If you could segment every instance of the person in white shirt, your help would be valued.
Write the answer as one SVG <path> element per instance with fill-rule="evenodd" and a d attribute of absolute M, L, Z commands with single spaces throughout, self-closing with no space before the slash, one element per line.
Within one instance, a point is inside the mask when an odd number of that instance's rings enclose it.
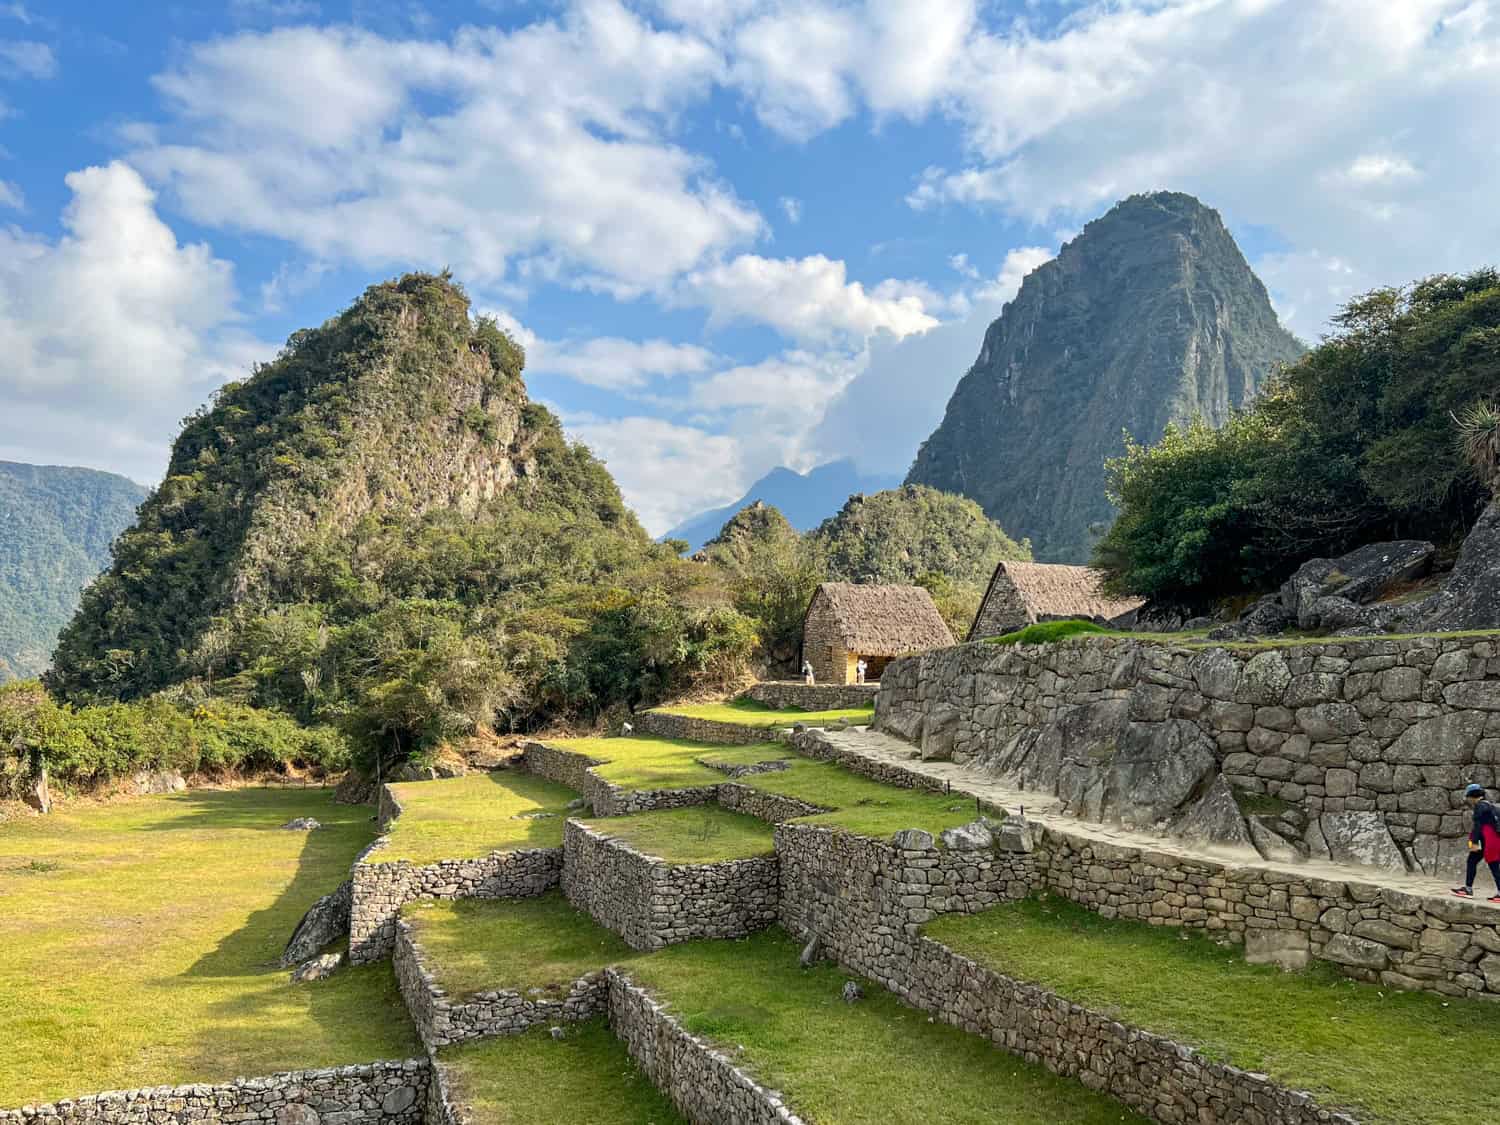
<path fill-rule="evenodd" d="M 856 668 L 856 684 L 864 684 L 866 681 L 867 663 L 862 657 L 857 661 Z"/>
<path fill-rule="evenodd" d="M 810 661 L 804 660 L 802 667 L 802 675 L 805 683 L 811 685 L 815 683 L 814 671 Z"/>

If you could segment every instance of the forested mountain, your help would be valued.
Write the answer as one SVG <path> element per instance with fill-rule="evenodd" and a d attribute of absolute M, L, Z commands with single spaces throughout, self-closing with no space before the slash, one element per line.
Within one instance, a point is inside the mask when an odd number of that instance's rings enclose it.
<path fill-rule="evenodd" d="M 497 720 L 510 726 L 557 714 L 595 715 L 609 705 L 655 699 L 705 678 L 739 675 L 757 633 L 702 568 L 651 542 L 623 501 L 611 476 L 584 446 L 567 444 L 555 418 L 525 395 L 522 350 L 490 320 L 471 318 L 467 296 L 445 276 L 414 274 L 376 286 L 322 327 L 293 334 L 280 356 L 242 382 L 229 384 L 186 425 L 174 445 L 167 477 L 117 545 L 113 567 L 92 586 L 62 637 L 48 685 L 66 700 L 85 702 L 140 698 L 167 689 L 173 698 L 217 698 L 285 711 L 306 722 L 338 724 L 362 747 L 408 753 Z"/>
<path fill-rule="evenodd" d="M 896 476 L 860 473 L 852 460 L 842 459 L 820 465 L 804 474 L 780 466 L 756 481 L 742 498 L 733 504 L 701 513 L 681 523 L 666 534 L 662 539 L 683 539 L 691 553 L 716 536 L 727 521 L 756 501 L 778 510 L 791 526 L 800 531 L 812 530 L 838 510 L 851 495 L 893 488 L 900 482 Z"/>
<path fill-rule="evenodd" d="M 129 524 L 147 490 L 124 477 L 87 469 L 0 462 L 0 678 L 35 676 L 47 666 L 58 632 L 76 610 L 82 589 L 108 564 L 110 543 Z"/>
<path fill-rule="evenodd" d="M 1039 561 L 1086 562 L 1092 540 L 1115 515 L 1105 489 L 1105 461 L 1123 451 L 1125 433 L 1138 442 L 1155 442 L 1170 424 L 1201 418 L 1212 428 L 1223 425 L 1233 410 L 1250 400 L 1279 366 L 1297 358 L 1305 349 L 1277 320 L 1264 289 L 1217 214 L 1189 195 L 1163 192 L 1130 197 L 1085 227 L 1057 256 L 1032 272 L 986 333 L 976 361 L 955 389 L 942 422 L 920 450 L 906 480 L 971 497 L 1010 534 L 1030 538 Z"/>

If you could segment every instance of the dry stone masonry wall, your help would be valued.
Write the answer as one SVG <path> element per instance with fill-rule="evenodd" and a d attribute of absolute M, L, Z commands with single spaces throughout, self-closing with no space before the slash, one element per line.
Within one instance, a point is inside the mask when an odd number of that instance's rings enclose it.
<path fill-rule="evenodd" d="M 431 1070 L 426 1058 L 331 1068 L 281 1073 L 266 1077 L 238 1079 L 229 1083 L 154 1087 L 86 1096 L 50 1104 L 0 1112 L 2 1125 L 199 1125 L 218 1122 L 257 1125 L 423 1125 Z"/>
<path fill-rule="evenodd" d="M 614 785 L 596 776 L 592 770 L 603 761 L 579 753 L 537 743 L 527 743 L 523 753 L 523 767 L 530 772 L 573 789 L 587 802 L 596 816 L 623 816 L 663 809 L 689 807 L 711 803 L 716 799 L 718 787 L 714 785 L 654 790 L 630 789 Z"/>
<path fill-rule="evenodd" d="M 802 1120 L 774 1093 L 762 1087 L 716 1048 L 688 1033 L 668 1011 L 619 969 L 606 969 L 610 1025 L 647 1077 L 675 1104 L 692 1125 L 803 1125 Z"/>
<path fill-rule="evenodd" d="M 752 686 L 746 694 L 749 698 L 778 709 L 795 709 L 807 711 L 835 710 L 873 706 L 879 686 L 875 683 L 859 684 L 806 684 L 800 681 L 762 681 Z"/>
<path fill-rule="evenodd" d="M 659 711 L 643 711 L 634 715 L 631 721 L 637 734 L 655 737 L 725 745 L 752 745 L 775 740 L 778 732 L 774 727 L 760 727 L 730 722 L 716 721 Z"/>
<path fill-rule="evenodd" d="M 424 1044 L 430 1052 L 468 1039 L 521 1033 L 537 1024 L 582 1021 L 606 1010 L 606 991 L 602 972 L 589 973 L 571 983 L 563 997 L 550 998 L 501 989 L 487 990 L 454 999 L 436 983 L 409 923 L 398 919 L 393 960 L 398 986 Z"/>
<path fill-rule="evenodd" d="M 1500 638 L 1438 636 L 1411 639 L 1357 638 L 1273 648 L 1187 648 L 1108 638 L 1039 646 L 964 645 L 894 662 L 885 672 L 877 705 L 877 726 L 922 745 L 925 752 L 1058 792 L 1079 813 L 1108 809 L 1112 779 L 1086 777 L 1067 749 L 1093 740 L 1102 755 L 1121 749 L 1126 757 L 1175 756 L 1183 796 L 1201 794 L 1205 772 L 1220 771 L 1235 790 L 1268 799 L 1261 812 L 1251 803 L 1245 841 L 1267 854 L 1363 862 L 1437 874 L 1461 859 L 1467 824 L 1460 793 L 1469 781 L 1495 786 L 1500 751 Z M 1157 805 L 1124 803 L 1139 820 L 1173 811 Z"/>
<path fill-rule="evenodd" d="M 415 899 L 516 898 L 536 896 L 560 884 L 563 861 L 563 848 L 494 852 L 482 858 L 444 861 L 428 865 L 415 865 L 403 860 L 389 863 L 370 862 L 368 850 L 353 866 L 350 923 L 350 961 L 361 964 L 388 955 L 394 947 L 398 911 L 404 904 Z"/>
<path fill-rule="evenodd" d="M 646 855 L 573 819 L 565 826 L 563 888 L 568 900 L 637 949 L 650 950 L 689 940 L 742 937 L 773 924 L 777 919 L 778 867 L 775 855 L 710 864 L 674 864 Z"/>

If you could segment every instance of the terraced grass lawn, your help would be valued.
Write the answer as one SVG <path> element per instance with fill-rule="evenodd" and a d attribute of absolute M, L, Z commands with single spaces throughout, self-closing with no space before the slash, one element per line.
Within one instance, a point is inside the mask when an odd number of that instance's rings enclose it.
<path fill-rule="evenodd" d="M 461 997 L 492 989 L 509 989 L 524 992 L 539 987 L 547 998 L 560 998 L 578 977 L 612 964 L 625 962 L 640 956 L 612 932 L 596 924 L 587 913 L 574 908 L 559 890 L 532 898 L 511 900 L 418 900 L 403 907 L 402 915 L 412 926 L 438 984 L 453 996 Z"/>
<path fill-rule="evenodd" d="M 811 726 L 825 726 L 842 721 L 858 724 L 868 724 L 873 718 L 873 704 L 856 708 L 810 711 L 792 708 L 775 709 L 757 700 L 742 698 L 724 702 L 665 706 L 654 709 L 660 712 L 707 720 L 750 726 L 772 728 L 786 727 L 799 722 Z"/>
<path fill-rule="evenodd" d="M 450 1081 L 450 1098 L 468 1106 L 475 1125 L 555 1125 L 564 1121 L 594 1125 L 687 1125 L 671 1104 L 639 1070 L 601 1017 L 569 1026 L 565 1039 L 553 1041 L 544 1027 L 519 1035 L 478 1041 L 444 1049 L 438 1057 Z"/>
<path fill-rule="evenodd" d="M 207 1082 L 309 1067 L 413 1056 L 421 1053 L 388 963 L 341 970 L 327 982 L 297 986 L 274 963 L 305 908 L 345 878 L 352 860 L 376 833 L 367 807 L 336 805 L 326 789 L 240 789 L 148 797 L 99 805 L 65 807 L 50 816 L 7 820 L 0 830 L 0 1106 L 12 1107 L 105 1090 L 187 1082 Z M 314 832 L 282 831 L 279 825 L 306 815 L 324 825 Z"/>
<path fill-rule="evenodd" d="M 774 851 L 773 826 L 762 820 L 723 809 L 715 804 L 693 807 L 654 811 L 627 816 L 595 819 L 583 822 L 596 831 L 622 841 L 639 851 L 674 864 L 697 864 L 729 861 L 769 855 Z"/>
<path fill-rule="evenodd" d="M 781 930 L 771 930 L 742 941 L 701 942 L 669 947 L 631 965 L 631 976 L 660 995 L 689 1030 L 714 1040 L 764 1085 L 781 1091 L 798 1114 L 815 1125 L 888 1125 L 893 1122 L 943 1122 L 949 1125 L 1094 1125 L 1145 1120 L 1118 1103 L 997 1050 L 985 1040 L 933 1021 L 868 981 L 864 1000 L 849 1006 L 840 997 L 847 975 L 826 962 L 805 970 L 798 968 L 798 944 Z"/>
<path fill-rule="evenodd" d="M 404 809 L 389 829 L 389 844 L 368 855 L 366 862 L 387 863 L 404 859 L 419 865 L 450 859 L 482 857 L 493 851 L 561 846 L 567 804 L 579 796 L 570 789 L 519 770 L 506 770 L 451 779 L 396 784 L 389 786 Z"/>
<path fill-rule="evenodd" d="M 1196 1046 L 1206 1054 L 1315 1093 L 1325 1106 L 1350 1107 L 1361 1121 L 1408 1125 L 1456 1125 L 1493 1116 L 1494 1093 L 1481 1068 L 1500 1053 L 1500 1021 L 1492 1004 L 1380 988 L 1345 979 L 1323 964 L 1296 975 L 1244 962 L 1240 951 L 1188 932 L 1101 917 L 1065 901 L 1048 898 L 1005 905 L 971 916 L 947 915 L 927 925 L 928 935 L 1007 975 L 1049 986 L 1069 999 L 1112 1014 L 1121 1020 Z"/>
<path fill-rule="evenodd" d="M 902 829 L 918 827 L 934 833 L 972 821 L 977 814 L 974 804 L 950 795 L 906 789 L 878 782 L 831 763 L 821 763 L 802 757 L 784 743 L 769 742 L 746 747 L 727 747 L 682 740 L 632 737 L 547 740 L 549 745 L 585 754 L 606 763 L 595 768 L 595 773 L 614 784 L 633 789 L 680 788 L 719 784 L 728 779 L 725 773 L 698 763 L 702 760 L 740 766 L 781 759 L 789 764 L 787 770 L 748 775 L 734 779 L 739 783 L 834 810 L 796 821 L 843 829 L 858 834 L 885 838 Z"/>

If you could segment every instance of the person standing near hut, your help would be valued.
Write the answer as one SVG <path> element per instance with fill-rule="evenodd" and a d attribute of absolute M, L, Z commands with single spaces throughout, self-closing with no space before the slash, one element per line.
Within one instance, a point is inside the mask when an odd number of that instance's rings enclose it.
<path fill-rule="evenodd" d="M 864 684 L 866 681 L 866 676 L 868 665 L 865 659 L 862 657 L 857 661 L 856 668 L 856 684 Z"/>
<path fill-rule="evenodd" d="M 1452 893 L 1459 897 L 1472 898 L 1475 879 L 1481 858 L 1487 865 L 1496 886 L 1496 893 L 1488 898 L 1489 903 L 1500 903 L 1500 811 L 1487 798 L 1486 790 L 1478 784 L 1469 784 L 1463 798 L 1472 810 L 1472 826 L 1469 838 L 1465 885 L 1453 888 Z"/>
<path fill-rule="evenodd" d="M 815 682 L 814 670 L 809 660 L 805 659 L 801 668 L 804 683 L 812 686 Z"/>

